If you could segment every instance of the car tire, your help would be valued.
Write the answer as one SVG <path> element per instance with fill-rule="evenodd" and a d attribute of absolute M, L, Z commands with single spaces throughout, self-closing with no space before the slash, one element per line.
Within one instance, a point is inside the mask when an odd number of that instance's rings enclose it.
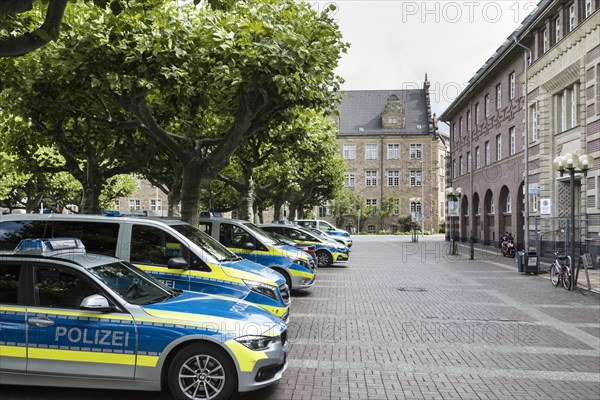
<path fill-rule="evenodd" d="M 317 263 L 318 267 L 327 267 L 332 265 L 333 263 L 333 257 L 328 251 L 324 250 L 318 250 L 316 251 Z"/>
<path fill-rule="evenodd" d="M 175 355 L 168 372 L 168 383 L 172 396 L 177 400 L 222 400 L 229 399 L 237 389 L 238 385 L 237 373 L 234 363 L 225 351 L 209 343 L 194 343 L 184 348 Z"/>

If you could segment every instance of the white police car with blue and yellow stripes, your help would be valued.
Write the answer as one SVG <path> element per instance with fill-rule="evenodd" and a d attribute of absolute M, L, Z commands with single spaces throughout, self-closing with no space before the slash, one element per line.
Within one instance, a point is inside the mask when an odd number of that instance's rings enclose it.
<path fill-rule="evenodd" d="M 255 390 L 278 381 L 287 366 L 288 343 L 286 326 L 283 321 L 264 309 L 243 300 L 171 289 L 134 266 L 115 258 L 87 253 L 77 238 L 29 240 L 20 245 L 14 254 L 0 254 L 0 383 L 5 384 L 146 390 L 158 390 L 167 385 L 176 399 L 229 399 L 233 393 Z"/>

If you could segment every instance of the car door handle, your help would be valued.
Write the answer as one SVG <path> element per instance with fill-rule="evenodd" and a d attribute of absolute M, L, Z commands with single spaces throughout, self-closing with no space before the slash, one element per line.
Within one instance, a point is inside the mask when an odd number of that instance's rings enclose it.
<path fill-rule="evenodd" d="M 30 318 L 26 321 L 31 325 L 33 325 L 39 327 L 46 327 L 54 325 L 54 321 L 44 317 L 40 318 Z"/>

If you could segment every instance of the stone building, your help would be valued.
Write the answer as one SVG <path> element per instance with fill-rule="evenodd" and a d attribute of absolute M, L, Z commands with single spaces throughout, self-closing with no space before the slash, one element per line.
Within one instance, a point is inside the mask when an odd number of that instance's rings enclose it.
<path fill-rule="evenodd" d="M 515 235 L 518 247 L 523 249 L 525 233 L 525 201 L 529 201 L 529 246 L 535 245 L 540 235 L 548 234 L 558 239 L 565 224 L 557 219 L 570 215 L 569 178 L 554 170 L 552 164 L 554 157 L 568 153 L 589 154 L 596 159 L 596 166 L 589 171 L 586 179 L 581 173 L 575 176 L 575 197 L 578 243 L 587 244 L 591 252 L 597 254 L 597 243 L 600 232 L 600 67 L 600 0 L 542 0 L 520 26 L 480 69 L 459 96 L 440 117 L 450 124 L 451 170 L 451 187 L 464 189 L 460 201 L 460 216 L 456 235 L 465 242 L 472 236 L 476 242 L 495 243 L 503 232 L 510 231 Z M 525 119 L 528 123 L 528 190 L 525 190 Z M 527 51 L 515 43 L 515 37 L 519 44 L 531 50 L 531 57 L 526 57 Z M 528 65 L 528 77 L 523 76 L 526 61 Z M 525 105 L 525 89 L 529 95 Z"/>
<path fill-rule="evenodd" d="M 429 83 L 426 79 L 421 89 L 346 91 L 342 93 L 338 114 L 335 118 L 339 131 L 337 138 L 340 151 L 346 161 L 347 169 L 345 177 L 344 189 L 358 195 L 363 203 L 360 211 L 367 220 L 361 221 L 360 232 L 377 232 L 383 229 L 394 231 L 399 229 L 398 219 L 402 215 L 422 216 L 418 224 L 427 231 L 438 231 L 440 222 L 444 219 L 444 200 L 446 141 L 434 128 L 434 121 L 431 113 L 429 95 Z M 375 214 L 377 209 L 385 203 L 393 205 L 392 215 L 384 218 Z M 353 231 L 358 228 L 358 218 L 354 214 L 346 219 L 344 227 Z M 327 207 L 319 207 L 317 216 L 335 222 Z"/>
<path fill-rule="evenodd" d="M 115 201 L 115 210 L 124 213 L 134 213 L 147 214 L 148 216 L 165 217 L 168 215 L 168 202 L 167 195 L 154 186 L 148 181 L 144 179 L 136 178 L 137 189 L 129 196 L 120 198 Z"/>

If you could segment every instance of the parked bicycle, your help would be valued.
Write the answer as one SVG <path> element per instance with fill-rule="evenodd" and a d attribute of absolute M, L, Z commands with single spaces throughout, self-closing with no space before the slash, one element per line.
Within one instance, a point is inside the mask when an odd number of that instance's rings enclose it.
<path fill-rule="evenodd" d="M 554 286 L 558 286 L 562 282 L 563 289 L 570 290 L 573 284 L 573 273 L 572 266 L 571 257 L 560 252 L 554 252 L 555 259 L 551 266 L 549 273 L 550 273 L 550 281 Z"/>

